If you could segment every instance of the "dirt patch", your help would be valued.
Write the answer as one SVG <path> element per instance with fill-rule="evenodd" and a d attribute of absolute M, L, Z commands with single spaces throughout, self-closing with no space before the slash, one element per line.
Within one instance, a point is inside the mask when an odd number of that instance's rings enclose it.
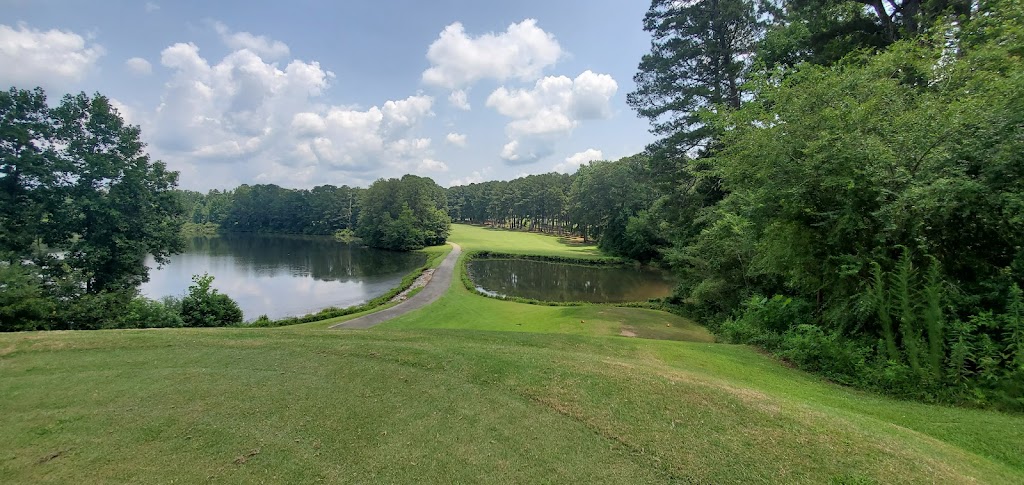
<path fill-rule="evenodd" d="M 0 348 L 0 357 L 2 357 L 8 355 L 12 353 L 16 350 L 16 346 L 14 345 L 10 345 L 4 348 Z"/>
<path fill-rule="evenodd" d="M 59 451 L 55 451 L 41 457 L 38 461 L 39 465 L 40 464 L 46 463 L 55 459 L 61 456 L 69 450 L 61 450 Z"/>
<path fill-rule="evenodd" d="M 259 454 L 261 449 L 255 449 L 245 454 L 240 455 L 233 460 L 233 464 L 240 465 L 246 463 L 248 459 Z"/>
<path fill-rule="evenodd" d="M 637 334 L 633 331 L 632 330 L 623 328 L 624 329 L 621 329 L 619 334 L 620 336 L 631 337 L 637 337 Z"/>

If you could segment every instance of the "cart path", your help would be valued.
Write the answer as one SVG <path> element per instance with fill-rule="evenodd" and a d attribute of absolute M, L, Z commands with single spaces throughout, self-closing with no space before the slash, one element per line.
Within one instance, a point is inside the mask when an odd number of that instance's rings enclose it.
<path fill-rule="evenodd" d="M 366 329 L 423 307 L 437 300 L 447 291 L 451 284 L 454 271 L 455 263 L 461 253 L 461 247 L 457 244 L 451 242 L 452 250 L 435 270 L 431 278 L 418 293 L 395 306 L 334 325 L 328 329 Z"/>

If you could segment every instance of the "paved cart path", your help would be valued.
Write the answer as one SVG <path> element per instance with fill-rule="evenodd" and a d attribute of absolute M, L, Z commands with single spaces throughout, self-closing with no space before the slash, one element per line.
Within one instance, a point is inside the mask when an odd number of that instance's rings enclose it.
<path fill-rule="evenodd" d="M 363 329 L 372 327 L 389 320 L 423 307 L 437 300 L 447 291 L 451 283 L 454 272 L 455 263 L 461 253 L 461 247 L 457 244 L 451 243 L 453 249 L 436 269 L 428 282 L 418 293 L 395 306 L 331 326 L 330 329 Z"/>

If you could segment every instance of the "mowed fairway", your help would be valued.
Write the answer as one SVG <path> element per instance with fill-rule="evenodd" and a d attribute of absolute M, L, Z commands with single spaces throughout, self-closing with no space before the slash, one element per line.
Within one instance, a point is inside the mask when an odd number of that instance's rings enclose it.
<path fill-rule="evenodd" d="M 325 331 L 320 324 L 271 329 L 192 329 L 1 334 L 0 350 L 0 483 L 61 482 L 202 482 L 569 483 L 1024 483 L 1024 416 L 910 403 L 852 391 L 788 368 L 747 347 L 711 343 L 707 332 L 690 321 L 661 312 L 605 306 L 545 307 L 489 299 L 467 292 L 457 279 L 448 294 L 433 305 L 367 331 Z M 566 246 L 543 236 L 454 225 L 452 240 L 466 248 L 512 252 L 515 247 L 545 247 L 550 256 L 574 252 L 600 255 L 590 247 Z M 637 329 L 638 339 L 619 336 L 627 328 Z M 485 246 L 498 238 L 505 247 Z"/>
<path fill-rule="evenodd" d="M 449 240 L 460 244 L 464 250 L 486 250 L 503 253 L 569 257 L 580 258 L 600 258 L 605 257 L 598 250 L 595 245 L 571 242 L 566 239 L 534 233 L 511 231 L 460 224 L 453 224 Z"/>

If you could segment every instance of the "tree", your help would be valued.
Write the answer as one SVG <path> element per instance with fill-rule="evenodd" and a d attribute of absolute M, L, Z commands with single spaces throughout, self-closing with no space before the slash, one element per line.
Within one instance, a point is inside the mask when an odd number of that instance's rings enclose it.
<path fill-rule="evenodd" d="M 654 157 L 666 161 L 677 161 L 708 148 L 715 137 L 714 128 L 700 120 L 700 110 L 723 106 L 739 108 L 744 96 L 742 88 L 751 64 L 749 57 L 754 51 L 763 27 L 757 19 L 753 3 L 749 0 L 709 0 L 686 2 L 671 0 L 654 0 L 644 19 L 644 30 L 652 34 L 651 52 L 643 56 L 634 79 L 638 88 L 627 96 L 627 103 L 652 124 L 652 132 L 661 138 L 648 148 Z"/>
<path fill-rule="evenodd" d="M 52 277 L 80 277 L 83 291 L 90 293 L 133 289 L 147 279 L 146 254 L 152 255 L 158 263 L 166 262 L 168 256 L 181 248 L 180 229 L 183 213 L 179 198 L 173 191 L 178 173 L 167 171 L 164 163 L 151 161 L 145 152 L 138 127 L 126 125 L 107 98 L 100 95 L 65 96 L 55 109 L 46 108 L 43 90 L 28 91 L 13 88 L 0 96 L 4 139 L 12 142 L 3 144 L 0 185 L 4 204 L 0 212 L 6 235 L 0 238 L 0 251 L 15 265 L 32 259 Z M 65 252 L 59 260 L 54 256 L 57 251 Z M 32 247 L 45 247 L 47 251 L 37 251 Z"/>
<path fill-rule="evenodd" d="M 210 287 L 215 277 L 205 274 L 201 276 L 195 275 L 192 279 L 194 284 L 189 287 L 188 294 L 181 300 L 181 318 L 185 326 L 194 327 L 213 327 L 235 325 L 243 322 L 243 314 L 236 302 L 227 295 L 219 293 L 217 289 Z"/>
<path fill-rule="evenodd" d="M 655 219 L 666 222 L 656 230 L 649 223 L 645 231 L 655 233 L 681 247 L 689 244 L 701 228 L 700 212 L 720 200 L 724 195 L 717 177 L 709 171 L 702 158 L 714 152 L 720 136 L 719 129 L 703 120 L 707 113 L 739 108 L 749 95 L 743 89 L 753 64 L 752 57 L 763 33 L 765 12 L 757 12 L 752 0 L 703 0 L 684 2 L 669 0 L 653 0 L 644 20 L 644 30 L 652 34 L 651 52 L 643 56 L 634 79 L 638 88 L 627 96 L 627 103 L 652 124 L 651 132 L 660 138 L 647 147 L 648 182 L 661 191 L 662 197 L 651 209 Z"/>
<path fill-rule="evenodd" d="M 803 61 L 826 65 L 835 63 L 848 55 L 861 50 L 877 52 L 899 40 L 919 36 L 942 20 L 955 20 L 962 23 L 971 17 L 971 2 L 967 0 L 787 0 L 778 2 L 777 23 L 770 28 L 758 53 L 761 62 L 770 67 L 778 65 L 793 66 Z"/>
<path fill-rule="evenodd" d="M 50 118 L 44 92 L 39 88 L 31 91 L 12 88 L 8 91 L 0 93 L 0 150 L 0 228 L 0 257 L 16 259 L 25 257 L 30 254 L 33 243 L 40 237 L 44 220 L 44 204 L 51 194 L 54 183 L 53 157 L 52 150 L 45 141 L 53 139 L 53 124 Z"/>
<path fill-rule="evenodd" d="M 446 191 L 430 179 L 407 174 L 400 179 L 379 179 L 364 192 L 357 227 L 357 234 L 370 246 L 396 250 L 408 250 L 443 244 L 449 235 L 451 219 L 448 212 Z"/>

